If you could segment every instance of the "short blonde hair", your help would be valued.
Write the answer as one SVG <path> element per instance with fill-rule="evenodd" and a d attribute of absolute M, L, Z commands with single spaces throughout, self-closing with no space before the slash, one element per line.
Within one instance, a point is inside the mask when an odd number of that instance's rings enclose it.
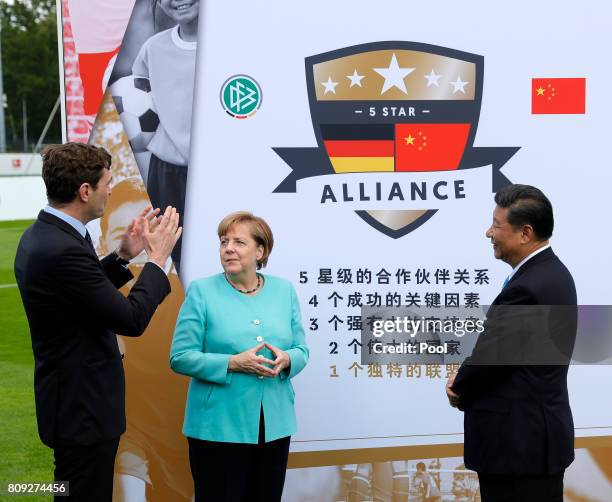
<path fill-rule="evenodd" d="M 222 219 L 218 226 L 217 232 L 219 238 L 223 237 L 233 225 L 243 223 L 248 225 L 250 230 L 251 235 L 258 245 L 263 246 L 263 255 L 261 259 L 257 261 L 257 268 L 258 270 L 266 266 L 273 247 L 274 241 L 271 229 L 264 219 L 253 215 L 252 213 L 244 211 L 240 211 L 229 214 Z"/>

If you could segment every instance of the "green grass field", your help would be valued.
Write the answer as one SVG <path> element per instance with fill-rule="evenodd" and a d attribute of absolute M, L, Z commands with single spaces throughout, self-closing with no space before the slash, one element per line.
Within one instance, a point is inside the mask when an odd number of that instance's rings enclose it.
<path fill-rule="evenodd" d="M 6 490 L 6 483 L 14 481 L 48 482 L 53 480 L 53 458 L 52 451 L 41 443 L 37 433 L 33 389 L 33 358 L 27 322 L 17 287 L 13 271 L 13 261 L 20 236 L 31 222 L 26 220 L 25 221 L 0 222 L 0 394 L 1 398 L 0 417 L 0 491 Z M 21 501 L 35 501 L 52 500 L 52 497 L 17 497 Z M 17 500 L 14 496 L 0 496 L 0 500 Z"/>

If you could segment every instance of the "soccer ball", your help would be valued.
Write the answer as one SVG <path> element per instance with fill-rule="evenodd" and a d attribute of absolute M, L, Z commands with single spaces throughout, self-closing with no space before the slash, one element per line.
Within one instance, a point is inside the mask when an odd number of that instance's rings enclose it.
<path fill-rule="evenodd" d="M 151 97 L 149 79 L 130 75 L 119 79 L 110 86 L 111 93 L 118 113 L 131 146 L 134 153 L 140 153 L 145 152 L 148 144 L 152 138 L 159 124 L 159 119 Z"/>

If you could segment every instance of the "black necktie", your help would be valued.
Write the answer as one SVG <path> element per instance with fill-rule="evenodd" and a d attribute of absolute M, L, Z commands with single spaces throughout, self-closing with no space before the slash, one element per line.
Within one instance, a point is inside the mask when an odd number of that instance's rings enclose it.
<path fill-rule="evenodd" d="M 90 235 L 88 231 L 86 229 L 85 239 L 89 245 L 92 251 L 96 254 L 94 246 Z"/>

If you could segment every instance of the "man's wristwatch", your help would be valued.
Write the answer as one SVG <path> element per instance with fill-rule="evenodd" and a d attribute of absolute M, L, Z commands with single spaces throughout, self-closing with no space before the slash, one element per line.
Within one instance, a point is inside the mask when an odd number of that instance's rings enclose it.
<path fill-rule="evenodd" d="M 130 261 L 120 257 L 117 252 L 116 250 L 111 253 L 114 257 L 114 262 L 120 265 L 125 268 L 127 268 L 130 262 Z"/>

